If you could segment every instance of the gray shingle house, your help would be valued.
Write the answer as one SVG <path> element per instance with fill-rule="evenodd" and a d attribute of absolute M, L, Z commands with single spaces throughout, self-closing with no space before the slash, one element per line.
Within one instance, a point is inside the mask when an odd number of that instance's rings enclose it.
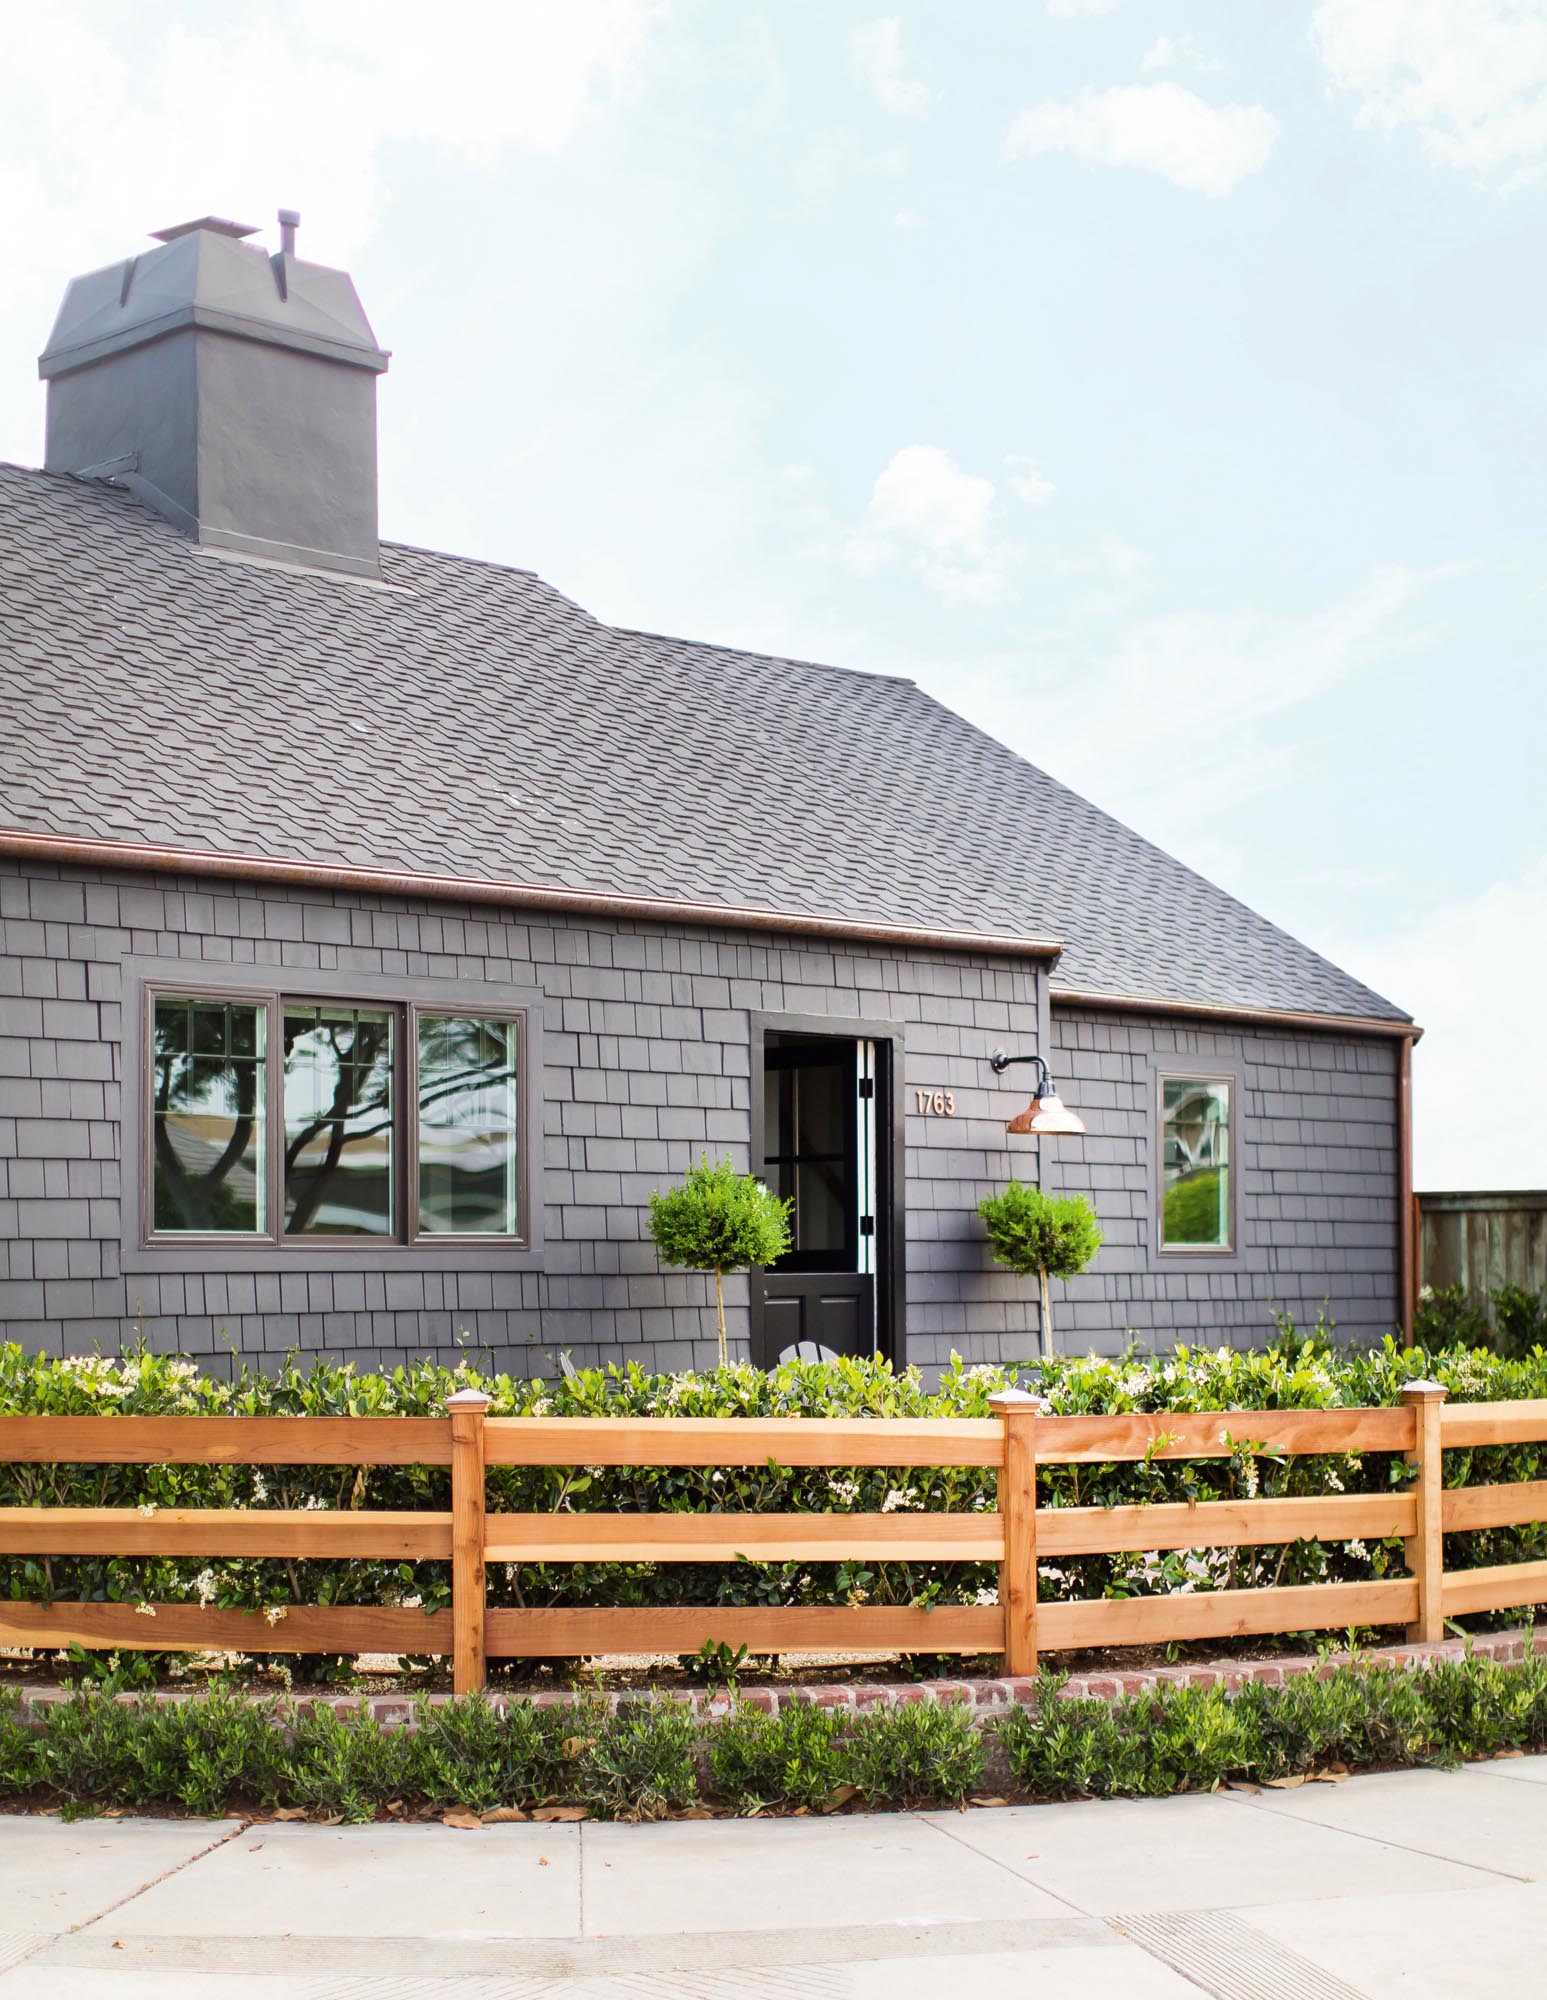
<path fill-rule="evenodd" d="M 1111 1349 L 1126 1337 L 1255 1340 L 1273 1304 L 1373 1337 L 1400 1321 L 1411 1275 L 1405 1093 L 1414 1027 L 1402 1012 L 906 682 L 604 626 L 532 573 L 377 541 L 374 388 L 386 363 L 347 277 L 297 258 L 287 218 L 273 257 L 211 219 L 71 285 L 40 367 L 49 384 L 48 469 L 0 472 L 0 1327 L 50 1351 L 118 1342 L 134 1321 L 193 1356 L 320 1350 L 374 1364 L 469 1343 L 523 1369 L 558 1350 L 677 1367 L 712 1354 L 711 1280 L 661 1270 L 642 1226 L 648 1197 L 707 1149 L 755 1169 L 795 1200 L 795 1247 L 783 1267 L 732 1283 L 733 1335 L 764 1364 L 801 1341 L 924 1363 L 1023 1355 L 1035 1344 L 1035 1291 L 991 1264 L 974 1205 L 1011 1174 L 1093 1194 L 1108 1242 L 1061 1312 L 1063 1339 Z M 1044 1142 L 1007 1133 L 1028 1073 L 990 1067 L 995 1047 L 1046 1060 L 1088 1134 Z"/>

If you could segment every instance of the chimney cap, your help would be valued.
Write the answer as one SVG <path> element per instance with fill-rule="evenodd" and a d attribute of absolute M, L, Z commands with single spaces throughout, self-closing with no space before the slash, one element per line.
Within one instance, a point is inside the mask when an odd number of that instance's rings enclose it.
<path fill-rule="evenodd" d="M 194 232 L 207 231 L 239 240 L 257 233 L 256 226 L 243 225 L 234 221 L 213 216 L 207 216 L 150 233 L 155 240 L 167 243 Z"/>

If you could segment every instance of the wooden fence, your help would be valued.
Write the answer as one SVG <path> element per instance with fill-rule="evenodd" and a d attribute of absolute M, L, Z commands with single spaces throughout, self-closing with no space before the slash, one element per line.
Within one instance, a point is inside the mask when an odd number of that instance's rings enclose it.
<path fill-rule="evenodd" d="M 1509 1192 L 1419 1193 L 1413 1198 L 1418 1212 L 1419 1283 L 1438 1289 L 1459 1283 L 1474 1303 L 1487 1308 L 1491 1292 L 1511 1282 L 1530 1290 L 1547 1290 L 1547 1191 Z"/>
<path fill-rule="evenodd" d="M 294 1606 L 262 1612 L 177 1604 L 0 1602 L 0 1646 L 452 1655 L 458 1691 L 482 1687 L 488 1658 L 691 1654 L 708 1640 L 765 1652 L 878 1650 L 1003 1655 L 1009 1673 L 1034 1672 L 1040 1651 L 1081 1649 L 1361 1626 L 1404 1626 L 1412 1639 L 1439 1640 L 1446 1617 L 1547 1601 L 1547 1560 L 1446 1572 L 1442 1536 L 1547 1518 L 1547 1481 L 1445 1488 L 1443 1450 L 1547 1440 L 1547 1401 L 1446 1405 L 1439 1385 L 1415 1382 L 1393 1408 L 1051 1417 L 1024 1391 L 997 1396 L 992 1419 L 488 1419 L 488 1398 L 468 1390 L 451 1397 L 446 1418 L 0 1417 L 0 1462 L 450 1466 L 451 1511 L 89 1508 L 0 1508 L 0 1555 L 450 1559 L 452 1608 Z M 998 1470 L 998 1512 L 784 1513 L 488 1512 L 486 1466 L 789 1467 L 984 1467 Z M 521 1608 L 487 1605 L 486 1563 L 729 1562 L 745 1556 L 774 1561 L 965 1560 L 999 1565 L 998 1603 L 984 1606 Z M 1403 1537 L 1408 1575 L 1382 1580 L 1038 1603 L 1034 1577 L 1040 1557 Z M 1415 1478 L 1391 1493 L 1058 1508 L 1037 1506 L 1037 1466 L 1230 1457 L 1245 1441 L 1262 1454 L 1405 1453 Z"/>

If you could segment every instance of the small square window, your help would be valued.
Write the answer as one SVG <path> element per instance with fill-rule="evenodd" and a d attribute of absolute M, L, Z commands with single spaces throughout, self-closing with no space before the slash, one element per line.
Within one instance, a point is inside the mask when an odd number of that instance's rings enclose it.
<path fill-rule="evenodd" d="M 1222 1251 L 1233 1248 L 1232 1130 L 1231 1121 L 1233 1086 L 1229 1079 L 1165 1076 L 1160 1081 L 1160 1136 L 1161 1158 L 1159 1236 L 1162 1250 Z"/>

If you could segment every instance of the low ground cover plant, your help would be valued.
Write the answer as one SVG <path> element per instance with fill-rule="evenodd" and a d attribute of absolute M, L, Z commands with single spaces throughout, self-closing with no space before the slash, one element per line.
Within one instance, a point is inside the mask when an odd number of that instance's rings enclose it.
<path fill-rule="evenodd" d="M 487 1388 L 495 1416 L 988 1416 L 997 1389 L 1029 1383 L 1060 1413 L 1279 1409 L 1391 1404 L 1417 1375 L 1437 1376 L 1457 1401 L 1547 1396 L 1547 1350 L 1512 1358 L 1465 1347 L 1347 1351 L 1283 1322 L 1274 1341 L 1257 1352 L 1179 1348 L 1167 1356 L 1053 1357 L 1018 1368 L 952 1363 L 935 1389 L 881 1361 L 789 1362 L 768 1374 L 743 1364 L 695 1375 L 651 1375 L 633 1365 L 582 1371 L 553 1382 L 419 1363 L 376 1376 L 317 1361 L 264 1376 L 237 1362 L 227 1378 L 142 1348 L 119 1358 L 46 1359 L 0 1343 L 0 1414 L 433 1415 L 462 1386 Z M 491 1467 L 488 1504 L 497 1511 L 975 1511 L 995 1506 L 995 1474 L 983 1468 L 813 1468 Z M 997 1581 L 993 1566 L 957 1562 L 490 1565 L 492 1604 L 726 1605 L 949 1604 L 991 1600 Z M 291 1604 L 401 1604 L 436 1610 L 449 1602 L 449 1566 L 364 1560 L 174 1559 L 0 1556 L 0 1594 L 22 1601 L 197 1602 L 275 1612 Z M 0 1465 L 0 1506 L 446 1509 L 450 1496 L 445 1468 Z M 1042 1468 L 1039 1503 L 1060 1506 L 1385 1491 L 1412 1475 L 1396 1453 L 1278 1458 L 1255 1451 L 1248 1421 L 1228 1458 Z M 1366 1579 L 1403 1570 L 1401 1541 L 1298 1542 L 1291 1545 L 1076 1557 L 1041 1566 L 1044 1600 Z M 1547 1478 L 1547 1442 L 1447 1452 L 1444 1476 L 1453 1485 Z M 1547 1558 L 1547 1523 L 1447 1536 L 1448 1568 Z M 295 1678 L 335 1678 L 349 1663 L 300 1660 Z M 181 1669 L 173 1656 L 147 1657 L 143 1684 Z M 1508 1623 L 1505 1612 L 1472 1623 Z"/>
<path fill-rule="evenodd" d="M 1057 1675 L 1043 1675 L 1035 1702 L 980 1728 L 961 1705 L 912 1702 L 847 1718 L 815 1704 L 791 1704 L 774 1716 L 741 1704 L 719 1720 L 699 1720 L 685 1704 L 644 1700 L 613 1714 L 593 1697 L 547 1708 L 515 1700 L 502 1709 L 479 1695 L 419 1708 L 417 1726 L 385 1728 L 369 1713 L 254 1701 L 229 1688 L 177 1703 L 158 1703 L 83 1686 L 24 1722 L 16 1695 L 0 1691 L 0 1801 L 58 1807 L 75 1817 L 111 1810 L 301 1814 L 332 1821 L 454 1814 L 458 1824 L 523 1815 L 645 1820 L 711 1808 L 736 1814 L 956 1806 L 978 1797 L 996 1758 L 1013 1796 L 1036 1800 L 1152 1796 L 1238 1784 L 1288 1784 L 1356 1769 L 1454 1765 L 1467 1759 L 1547 1751 L 1547 1653 L 1510 1666 L 1470 1657 L 1405 1669 L 1357 1662 L 1237 1691 L 1164 1686 L 1112 1702 L 1064 1696 Z"/>

